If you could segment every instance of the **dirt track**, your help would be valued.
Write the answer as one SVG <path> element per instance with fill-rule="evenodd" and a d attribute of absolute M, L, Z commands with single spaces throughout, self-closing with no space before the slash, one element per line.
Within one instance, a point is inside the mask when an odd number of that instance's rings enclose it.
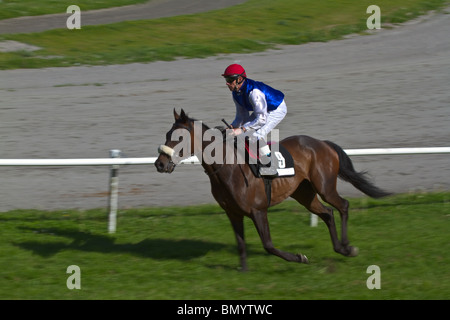
<path fill-rule="evenodd" d="M 182 107 L 193 116 L 212 126 L 220 124 L 220 118 L 233 119 L 234 109 L 229 92 L 219 74 L 230 62 L 239 61 L 246 67 L 249 77 L 264 81 L 285 92 L 289 115 L 279 128 L 281 137 L 297 134 L 304 134 L 333 141 L 345 148 L 449 146 L 450 92 L 450 20 L 448 15 L 440 14 L 420 19 L 391 30 L 381 30 L 370 36 L 357 36 L 345 40 L 285 47 L 261 53 L 224 55 L 205 59 L 193 59 L 154 63 L 99 67 L 54 68 L 39 70 L 0 71 L 0 142 L 1 158 L 87 158 L 108 157 L 108 149 L 120 149 L 129 157 L 156 156 L 157 145 L 164 142 L 166 132 L 172 124 L 172 109 Z M 0 211 L 16 208 L 38 208 L 45 209 L 106 207 L 109 167 L 30 168 L 0 167 Z M 209 182 L 201 167 L 194 165 L 180 165 L 172 175 L 161 175 L 151 166 L 123 166 L 120 171 L 120 207 L 179 205 L 214 202 L 209 190 Z M 450 161 L 448 155 L 413 155 L 409 156 L 389 156 L 353 157 L 357 170 L 367 169 L 381 188 L 397 192 L 425 189 L 450 189 Z M 339 188 L 344 196 L 361 195 L 348 184 L 340 184 Z"/>

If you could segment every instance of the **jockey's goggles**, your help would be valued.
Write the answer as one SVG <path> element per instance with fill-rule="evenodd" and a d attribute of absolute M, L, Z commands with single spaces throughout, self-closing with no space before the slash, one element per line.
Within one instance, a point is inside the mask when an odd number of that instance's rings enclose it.
<path fill-rule="evenodd" d="M 235 76 L 233 76 L 225 77 L 225 79 L 227 83 L 231 83 L 238 79 L 239 75 Z"/>

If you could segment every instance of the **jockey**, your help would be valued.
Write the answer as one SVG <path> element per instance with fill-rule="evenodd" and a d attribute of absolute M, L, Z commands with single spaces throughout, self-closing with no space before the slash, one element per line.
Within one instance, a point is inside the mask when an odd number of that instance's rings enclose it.
<path fill-rule="evenodd" d="M 283 93 L 261 82 L 255 81 L 247 78 L 244 68 L 238 64 L 232 64 L 226 68 L 222 76 L 225 78 L 227 86 L 232 93 L 233 100 L 236 106 L 236 116 L 231 125 L 233 130 L 232 134 L 236 136 L 251 130 L 250 137 L 258 141 L 260 146 L 259 151 L 261 162 L 268 163 L 268 166 L 262 166 L 260 169 L 260 174 L 270 176 L 277 175 L 276 165 L 271 165 L 271 154 L 270 149 L 265 140 L 268 133 L 283 120 L 287 112 L 287 108 L 284 99 Z"/>

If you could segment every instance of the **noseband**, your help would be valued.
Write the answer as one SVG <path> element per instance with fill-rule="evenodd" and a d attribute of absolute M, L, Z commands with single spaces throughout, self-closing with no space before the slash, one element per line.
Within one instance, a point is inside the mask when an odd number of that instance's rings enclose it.
<path fill-rule="evenodd" d="M 176 164 L 172 161 L 174 160 L 172 159 L 175 153 L 175 150 L 172 148 L 165 145 L 160 145 L 158 148 L 158 153 L 167 155 L 169 158 L 169 164 L 172 164 L 175 168 Z M 185 129 L 189 132 L 193 131 L 191 130 L 193 129 L 189 127 L 178 123 L 174 123 L 174 128 L 172 129 L 172 133 L 174 129 L 179 128 Z"/>
<path fill-rule="evenodd" d="M 168 155 L 170 157 L 172 157 L 173 156 L 175 152 L 174 149 L 171 148 L 165 145 L 160 145 L 158 148 L 158 153 L 160 153 Z"/>

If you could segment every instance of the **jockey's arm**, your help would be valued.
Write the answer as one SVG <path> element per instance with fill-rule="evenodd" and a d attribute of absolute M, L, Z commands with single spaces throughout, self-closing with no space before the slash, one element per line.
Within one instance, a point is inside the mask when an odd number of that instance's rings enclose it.
<path fill-rule="evenodd" d="M 254 120 L 244 123 L 243 127 L 247 130 L 252 129 L 256 131 L 266 124 L 267 118 L 267 102 L 264 94 L 258 89 L 254 89 L 249 95 L 250 101 L 253 106 L 254 114 Z"/>
<path fill-rule="evenodd" d="M 236 116 L 232 123 L 231 124 L 232 128 L 237 128 L 241 127 L 243 123 L 247 120 L 248 116 L 248 111 L 238 103 L 237 102 L 237 101 L 233 99 L 234 102 L 236 107 Z"/>

